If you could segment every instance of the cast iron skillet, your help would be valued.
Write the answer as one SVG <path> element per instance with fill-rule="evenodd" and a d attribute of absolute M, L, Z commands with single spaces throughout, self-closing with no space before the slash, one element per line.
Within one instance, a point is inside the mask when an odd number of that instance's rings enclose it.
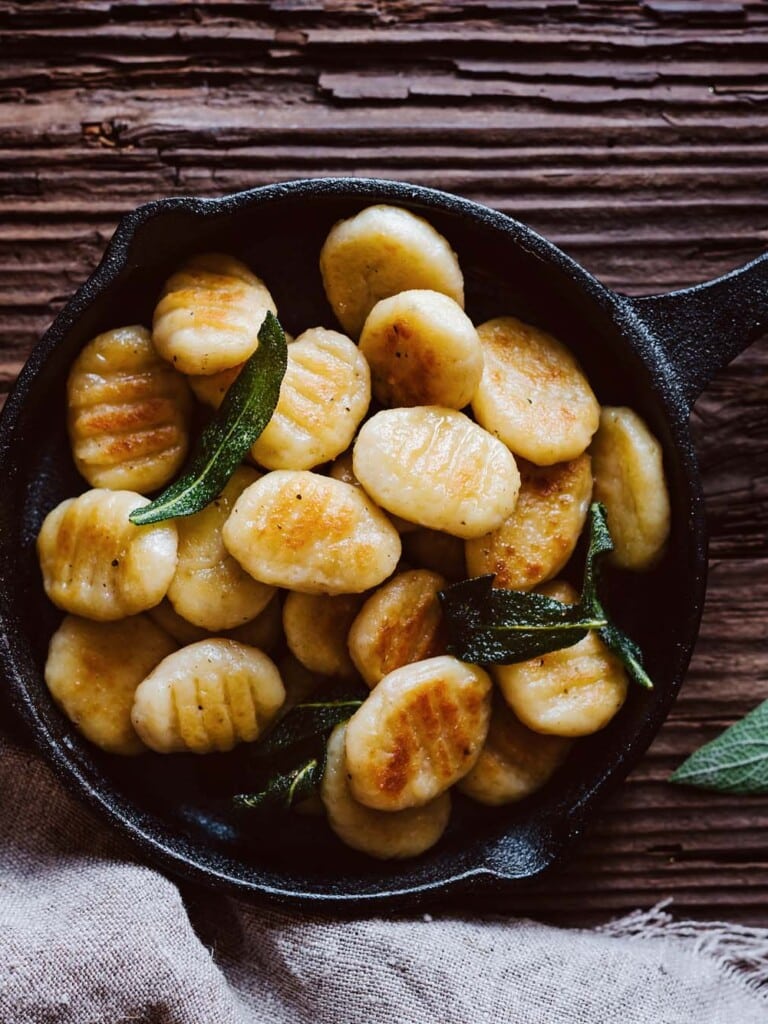
<path fill-rule="evenodd" d="M 569 848 L 603 795 L 634 766 L 664 721 L 682 681 L 696 636 L 704 597 L 707 549 L 701 488 L 688 426 L 690 407 L 711 376 L 768 327 L 768 254 L 713 282 L 663 296 L 632 299 L 610 292 L 565 254 L 519 222 L 456 196 L 401 183 L 360 178 L 292 181 L 213 200 L 178 198 L 149 203 L 123 218 L 98 269 L 70 301 L 32 353 L 4 409 L 0 426 L 0 653 L 9 700 L 64 781 L 128 835 L 158 864 L 191 880 L 285 903 L 380 907 L 446 893 L 503 893 L 542 873 Z M 43 516 L 59 501 L 86 488 L 72 466 L 65 434 L 64 389 L 68 369 L 80 347 L 96 333 L 125 323 L 148 322 L 161 284 L 178 263 L 193 251 L 213 249 L 236 253 L 266 279 L 288 331 L 334 322 L 324 297 L 316 261 L 323 239 L 333 222 L 375 202 L 397 203 L 427 217 L 457 250 L 466 279 L 467 309 L 474 322 L 512 312 L 561 337 L 579 356 L 602 402 L 637 408 L 662 442 L 672 501 L 672 537 L 665 560 L 651 574 L 630 576 L 616 573 L 607 580 L 609 608 L 642 645 L 656 688 L 650 695 L 634 687 L 623 710 L 605 731 L 577 745 L 567 766 L 530 802 L 494 811 L 457 800 L 453 825 L 436 849 L 408 863 L 380 864 L 343 848 L 323 823 L 294 816 L 284 829 L 232 820 L 225 795 L 244 786 L 239 756 L 118 759 L 102 755 L 80 738 L 51 702 L 41 676 L 48 640 L 61 616 L 44 599 L 33 546 Z"/>

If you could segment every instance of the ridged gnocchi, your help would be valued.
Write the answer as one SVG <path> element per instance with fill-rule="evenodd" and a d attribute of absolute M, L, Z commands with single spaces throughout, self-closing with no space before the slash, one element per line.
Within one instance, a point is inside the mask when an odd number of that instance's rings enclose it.
<path fill-rule="evenodd" d="M 320 253 L 320 269 L 327 298 L 344 330 L 354 337 L 358 337 L 368 314 L 379 300 L 409 289 L 429 289 L 448 295 L 463 308 L 464 302 L 463 276 L 456 256 L 449 244 L 426 220 L 404 209 L 387 205 L 373 205 L 348 219 L 337 222 L 329 233 Z"/>
<path fill-rule="evenodd" d="M 370 404 L 370 374 L 367 362 L 355 344 L 342 334 L 319 327 L 303 332 L 288 349 L 287 369 L 282 384 L 278 404 L 270 421 L 251 449 L 252 458 L 265 468 L 302 470 L 309 469 L 336 457 L 349 446 Z"/>
<path fill-rule="evenodd" d="M 591 734 L 604 728 L 620 709 L 626 699 L 628 682 L 622 663 L 605 645 L 596 632 L 592 631 L 575 645 L 521 663 L 493 666 L 492 672 L 505 700 L 523 724 L 536 732 L 565 737 L 577 737 Z M 540 588 L 540 592 L 564 603 L 574 603 L 578 596 L 568 584 L 554 582 Z"/>
<path fill-rule="evenodd" d="M 334 596 L 293 592 L 287 595 L 283 607 L 283 626 L 288 647 L 297 659 L 307 668 L 322 675 L 350 678 L 355 676 L 355 668 L 347 647 L 347 635 L 362 602 L 361 596 L 345 594 Z"/>
<path fill-rule="evenodd" d="M 189 622 L 210 632 L 231 629 L 253 620 L 266 606 L 275 594 L 274 588 L 256 580 L 246 572 L 225 548 L 222 538 L 222 530 L 237 500 L 245 489 L 260 478 L 260 473 L 242 465 L 235 472 L 218 497 L 199 513 L 176 520 L 179 541 L 177 568 L 168 590 L 167 596 L 175 611 Z"/>
<path fill-rule="evenodd" d="M 97 336 L 84 347 L 72 366 L 67 383 L 68 428 L 74 460 L 78 470 L 92 487 L 150 492 L 166 484 L 181 467 L 188 449 L 188 423 L 191 399 L 185 379 L 157 355 L 146 328 L 134 325 L 108 331 Z"/>
<path fill-rule="evenodd" d="M 671 517 L 669 496 L 665 479 L 661 446 L 642 419 L 631 409 L 624 407 L 604 407 L 601 412 L 599 428 L 593 440 L 591 449 L 595 479 L 595 497 L 605 505 L 608 523 L 614 543 L 614 550 L 611 557 L 616 565 L 633 570 L 642 570 L 652 567 L 662 555 L 669 534 Z"/>
<path fill-rule="evenodd" d="M 476 329 L 461 307 L 451 298 L 438 292 L 425 290 L 409 290 L 377 302 L 367 317 L 360 338 L 360 350 L 370 364 L 374 396 L 386 407 L 434 405 L 460 409 L 470 403 L 482 377 L 483 353 Z"/>
<path fill-rule="evenodd" d="M 466 541 L 466 563 L 470 576 L 495 573 L 494 586 L 526 591 L 558 574 L 571 557 L 584 526 L 592 494 L 592 476 L 589 456 L 584 454 L 573 460 L 547 467 L 540 467 L 520 460 L 521 486 L 516 506 L 510 517 L 496 530 L 484 536 Z"/>
<path fill-rule="evenodd" d="M 199 754 L 231 750 L 237 743 L 255 741 L 277 715 L 285 699 L 285 690 L 277 668 L 267 655 L 257 649 L 227 639 L 213 639 L 199 642 L 180 649 L 162 660 L 136 689 L 132 713 L 133 726 L 145 745 L 159 753 L 190 752 Z"/>
<path fill-rule="evenodd" d="M 353 449 L 353 470 L 368 494 L 386 510 L 421 525 L 465 538 L 480 536 L 500 526 L 514 509 L 521 480 L 514 459 L 505 446 L 458 411 L 435 406 L 383 410 L 363 424 Z"/>
<path fill-rule="evenodd" d="M 488 736 L 475 765 L 457 784 L 457 789 L 479 803 L 494 806 L 516 802 L 530 796 L 546 784 L 566 758 L 572 746 L 572 741 L 560 736 L 544 735 L 533 731 L 524 726 L 502 700 L 495 700 L 493 707 Z"/>
<path fill-rule="evenodd" d="M 379 859 L 396 859 L 416 856 L 430 848 L 441 838 L 450 818 L 451 802 L 449 794 L 444 792 L 425 805 L 394 812 L 375 810 L 359 803 L 352 795 L 347 776 L 345 744 L 347 725 L 341 724 L 334 729 L 327 744 L 326 764 L 321 789 L 321 794 L 330 827 L 347 846 Z"/>
<path fill-rule="evenodd" d="M 385 516 L 359 488 L 307 471 L 273 471 L 247 488 L 237 501 L 223 529 L 223 539 L 228 550 L 256 580 L 306 593 L 325 594 L 360 593 L 380 583 L 392 573 L 400 557 L 401 543 L 397 532 Z"/>
<path fill-rule="evenodd" d="M 502 317 L 486 322 L 477 328 L 485 358 L 482 378 L 472 401 L 472 408 L 478 423 L 501 440 L 516 454 L 538 465 L 547 465 L 572 459 L 584 452 L 598 426 L 599 406 L 585 375 L 573 355 L 557 340 L 545 332 L 513 317 Z"/>
<path fill-rule="evenodd" d="M 352 623 L 348 636 L 349 653 L 352 661 L 369 687 L 373 687 L 390 672 L 407 664 L 427 659 L 444 653 L 446 642 L 441 628 L 442 616 L 438 593 L 446 584 L 446 580 L 438 574 L 424 570 L 412 570 L 399 573 L 383 585 L 368 598 Z"/>
<path fill-rule="evenodd" d="M 137 615 L 118 622 L 96 622 L 73 616 L 66 616 L 51 639 L 45 669 L 45 681 L 55 702 L 86 738 L 107 752 L 124 755 L 136 755 L 147 749 L 132 726 L 131 713 L 135 692 L 139 684 L 158 663 L 177 648 L 173 640 L 144 615 Z"/>
<path fill-rule="evenodd" d="M 490 715 L 491 680 L 483 670 L 446 655 L 404 666 L 382 679 L 348 722 L 346 737 L 347 773 L 354 798 L 369 807 L 384 811 L 397 811 L 426 804 L 446 790 L 468 772 L 476 761 L 487 735 Z"/>
<path fill-rule="evenodd" d="M 276 313 L 274 301 L 264 283 L 239 260 L 220 253 L 204 253 L 192 257 L 168 279 L 154 313 L 152 339 L 159 354 L 181 372 L 190 375 L 213 374 L 236 366 L 248 358 L 258 346 L 258 332 L 268 311 Z"/>
<path fill-rule="evenodd" d="M 147 499 L 133 492 L 95 489 L 62 502 L 46 516 L 36 542 L 46 595 L 60 608 L 73 614 L 100 621 L 116 620 L 147 610 L 160 602 L 165 595 L 175 572 L 177 559 L 177 529 L 172 521 L 139 527 L 129 522 L 130 512 L 149 503 Z"/>

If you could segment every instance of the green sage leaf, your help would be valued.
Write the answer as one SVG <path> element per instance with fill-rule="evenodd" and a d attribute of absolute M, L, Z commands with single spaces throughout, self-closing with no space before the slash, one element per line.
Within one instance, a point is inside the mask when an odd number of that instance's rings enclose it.
<path fill-rule="evenodd" d="M 324 744 L 322 751 L 299 762 L 295 767 L 282 771 L 276 771 L 268 777 L 261 789 L 250 793 L 240 794 L 233 797 L 233 803 L 237 808 L 249 810 L 268 811 L 286 811 L 316 792 L 321 782 L 325 766 Z"/>
<path fill-rule="evenodd" d="M 254 747 L 253 753 L 256 758 L 273 757 L 310 739 L 322 737 L 324 741 L 336 725 L 348 719 L 364 701 L 358 695 L 344 698 L 310 701 L 298 704 L 281 720 L 262 742 Z"/>
<path fill-rule="evenodd" d="M 743 794 L 768 794 L 768 699 L 742 719 L 691 755 L 670 777 L 671 782 L 712 790 Z"/>
<path fill-rule="evenodd" d="M 274 413 L 287 365 L 287 347 L 284 333 L 278 319 L 268 311 L 258 334 L 259 345 L 228 390 L 216 415 L 201 435 L 186 472 L 149 504 L 133 511 L 129 517 L 131 522 L 142 525 L 194 514 L 202 510 L 220 493 L 251 446 L 263 431 Z"/>

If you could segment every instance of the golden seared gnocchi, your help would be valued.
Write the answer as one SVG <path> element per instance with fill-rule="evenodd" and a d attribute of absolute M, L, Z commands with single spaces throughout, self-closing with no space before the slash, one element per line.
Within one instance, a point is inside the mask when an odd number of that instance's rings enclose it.
<path fill-rule="evenodd" d="M 631 409 L 624 407 L 604 407 L 601 412 L 599 427 L 591 446 L 595 480 L 595 497 L 605 505 L 608 523 L 614 543 L 613 561 L 624 569 L 641 570 L 651 567 L 662 555 L 670 530 L 670 501 L 664 474 L 662 450 L 658 440 L 652 435 L 644 421 Z"/>
<path fill-rule="evenodd" d="M 504 698 L 521 722 L 536 732 L 565 737 L 577 737 L 591 734 L 604 728 L 620 709 L 626 699 L 628 682 L 622 663 L 606 646 L 595 631 L 591 631 L 575 645 L 516 664 L 493 666 L 492 672 Z M 575 603 L 579 597 L 570 585 L 558 581 L 541 587 L 539 592 L 564 603 Z"/>
<path fill-rule="evenodd" d="M 530 796 L 545 785 L 564 761 L 572 746 L 572 741 L 560 736 L 546 735 L 532 731 L 522 724 L 503 700 L 495 700 L 487 739 L 474 766 L 456 785 L 459 790 L 477 802 L 494 806 L 516 802 Z"/>
<path fill-rule="evenodd" d="M 386 510 L 418 524 L 464 538 L 481 536 L 501 525 L 514 509 L 520 484 L 520 477 L 513 457 L 505 446 L 458 411 L 434 406 L 383 410 L 367 421 L 359 432 L 353 454 L 354 473 L 368 494 Z"/>
<path fill-rule="evenodd" d="M 581 368 L 572 354 L 557 340 L 545 332 L 512 317 L 500 317 L 478 326 L 484 359 L 482 378 L 472 401 L 472 408 L 478 423 L 501 440 L 516 454 L 538 465 L 547 465 L 573 459 L 585 451 L 598 425 L 599 405 Z"/>
<path fill-rule="evenodd" d="M 162 295 L 154 313 L 152 340 L 159 354 L 181 372 L 190 375 L 213 374 L 236 366 L 248 358 L 258 346 L 258 332 L 268 311 L 276 313 L 274 301 L 264 283 L 241 262 L 222 253 L 205 253 L 190 258 L 165 284 Z"/>
<path fill-rule="evenodd" d="M 465 542 L 447 533 L 423 528 L 419 528 L 409 532 L 403 539 L 405 557 L 417 567 L 428 569 L 441 574 L 452 582 L 464 579 L 467 575 L 465 556 Z"/>
<path fill-rule="evenodd" d="M 584 526 L 592 494 L 592 477 L 589 455 L 583 454 L 574 460 L 542 468 L 520 460 L 521 486 L 516 506 L 510 517 L 496 530 L 484 536 L 466 541 L 466 563 L 469 574 L 473 576 L 491 573 L 495 575 L 494 586 L 519 590 L 528 590 L 558 574 L 571 557 Z"/>
<path fill-rule="evenodd" d="M 177 559 L 177 529 L 172 521 L 139 527 L 129 522 L 130 512 L 149 503 L 147 499 L 133 492 L 95 489 L 62 502 L 46 516 L 38 536 L 37 547 L 46 595 L 60 608 L 74 614 L 100 621 L 117 620 L 151 608 L 163 599 L 175 572 Z"/>
<path fill-rule="evenodd" d="M 399 668 L 381 680 L 348 722 L 346 737 L 347 772 L 353 797 L 368 807 L 384 811 L 397 811 L 426 804 L 450 787 L 469 771 L 477 759 L 488 732 L 491 700 L 491 679 L 482 669 L 447 656 L 440 656 Z"/>
<path fill-rule="evenodd" d="M 211 638 L 216 635 L 258 648 L 268 653 L 277 646 L 282 636 L 282 612 L 279 596 L 275 595 L 256 617 L 240 626 L 226 630 L 213 632 L 194 625 L 186 620 L 175 611 L 167 597 L 158 605 L 148 610 L 147 615 L 162 629 L 181 645 L 187 645 L 202 640 Z"/>
<path fill-rule="evenodd" d="M 424 570 L 413 570 L 399 573 L 383 585 L 368 598 L 352 623 L 348 636 L 349 653 L 352 661 L 369 687 L 373 687 L 385 676 L 394 670 L 410 663 L 432 658 L 445 652 L 445 639 L 441 628 L 442 616 L 438 593 L 446 584 L 446 580 L 438 574 Z"/>
<path fill-rule="evenodd" d="M 464 302 L 463 276 L 456 256 L 449 244 L 427 221 L 401 208 L 385 205 L 373 205 L 348 219 L 337 222 L 329 233 L 320 253 L 320 269 L 327 298 L 344 331 L 357 338 L 369 313 L 379 300 L 410 289 L 429 289 L 448 295 L 463 308 Z"/>
<path fill-rule="evenodd" d="M 146 746 L 159 753 L 188 752 L 201 754 L 232 749 L 238 742 L 251 742 L 257 739 L 274 719 L 285 700 L 285 690 L 277 668 L 267 655 L 257 649 L 226 639 L 213 639 L 199 642 L 180 649 L 163 659 L 136 689 L 131 717 L 135 730 Z"/>
<path fill-rule="evenodd" d="M 213 374 L 189 376 L 186 378 L 191 389 L 197 399 L 204 404 L 214 409 L 219 408 L 229 388 L 237 378 L 244 364 L 240 363 L 233 367 L 225 369 Z"/>
<path fill-rule="evenodd" d="M 441 837 L 448 823 L 451 807 L 450 795 L 445 791 L 427 804 L 394 812 L 377 810 L 363 805 L 354 798 L 349 785 L 346 763 L 346 725 L 342 724 L 335 728 L 328 741 L 326 763 L 321 789 L 321 795 L 330 827 L 347 846 L 379 859 L 396 859 L 416 856 L 433 846 Z"/>
<path fill-rule="evenodd" d="M 288 647 L 295 657 L 308 669 L 326 676 L 355 677 L 355 668 L 347 647 L 347 637 L 351 625 L 361 606 L 362 599 L 359 595 L 345 594 L 334 596 L 293 592 L 287 595 L 283 607 L 283 626 Z"/>
<path fill-rule="evenodd" d="M 307 470 L 336 457 L 349 446 L 370 402 L 370 374 L 367 362 L 355 344 L 342 334 L 318 327 L 304 332 L 288 349 L 287 369 L 282 384 L 278 404 L 270 421 L 251 449 L 251 455 L 256 462 L 270 469 Z"/>
<path fill-rule="evenodd" d="M 78 470 L 91 486 L 147 493 L 165 485 L 181 467 L 188 449 L 188 423 L 191 399 L 185 379 L 159 357 L 152 344 L 149 330 L 140 326 L 129 326 L 101 333 L 84 347 L 71 368 L 67 383 L 68 428 L 74 460 Z"/>
<path fill-rule="evenodd" d="M 322 594 L 360 593 L 381 582 L 392 573 L 400 557 L 401 545 L 399 535 L 386 517 L 359 488 L 307 471 L 273 471 L 243 491 L 224 526 L 223 537 L 227 549 L 254 578 L 269 584 L 307 593 Z"/>
<path fill-rule="evenodd" d="M 328 470 L 328 475 L 335 479 L 356 487 L 362 487 L 353 470 L 353 457 L 351 449 L 337 457 L 331 464 Z M 412 532 L 418 529 L 416 525 L 397 516 L 389 515 L 390 520 L 400 534 Z"/>
<path fill-rule="evenodd" d="M 177 569 L 169 587 L 167 596 L 175 611 L 189 622 L 210 632 L 230 629 L 252 621 L 266 606 L 275 594 L 274 588 L 256 580 L 246 572 L 225 548 L 222 538 L 222 530 L 237 500 L 245 489 L 260 478 L 260 473 L 242 465 L 235 472 L 217 498 L 199 513 L 176 520 L 179 540 Z"/>
<path fill-rule="evenodd" d="M 483 354 L 477 331 L 461 307 L 453 299 L 439 292 L 426 290 L 409 290 L 377 302 L 367 317 L 360 338 L 360 350 L 371 366 L 373 394 L 381 404 L 388 407 L 430 405 L 460 409 L 470 403 L 481 379 L 483 367 Z"/>
<path fill-rule="evenodd" d="M 136 688 L 157 664 L 176 649 L 174 641 L 143 614 L 116 622 L 96 622 L 73 616 L 66 616 L 51 639 L 45 669 L 45 681 L 56 703 L 86 738 L 107 752 L 124 755 L 136 755 L 146 749 L 132 725 L 131 714 Z"/>

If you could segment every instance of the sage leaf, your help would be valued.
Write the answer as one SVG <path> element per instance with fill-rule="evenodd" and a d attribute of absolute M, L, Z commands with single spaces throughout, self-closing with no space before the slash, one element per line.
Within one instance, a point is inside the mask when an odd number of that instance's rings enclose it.
<path fill-rule="evenodd" d="M 268 311 L 258 333 L 259 345 L 228 390 L 218 411 L 201 436 L 185 473 L 150 503 L 131 512 L 129 518 L 134 524 L 143 525 L 177 517 L 192 515 L 202 510 L 220 493 L 251 446 L 261 434 L 274 413 L 287 365 L 287 347 L 284 332 L 277 318 Z"/>
<path fill-rule="evenodd" d="M 575 645 L 591 631 L 597 631 L 604 642 L 622 661 L 630 677 L 645 688 L 652 688 L 652 683 L 644 669 L 640 648 L 610 620 L 599 599 L 598 589 L 600 562 L 614 548 L 604 507 L 594 502 L 589 509 L 589 541 L 584 570 L 581 598 L 577 604 L 567 605 L 539 594 L 492 587 L 493 575 L 477 577 L 452 585 L 439 594 L 451 641 L 447 651 L 461 660 L 481 664 L 512 664 Z"/>
<path fill-rule="evenodd" d="M 276 771 L 266 780 L 261 789 L 250 793 L 240 794 L 233 797 L 233 803 L 238 809 L 268 811 L 286 811 L 316 792 L 322 779 L 325 766 L 324 745 L 322 751 L 301 761 L 295 766 L 289 769 Z"/>
<path fill-rule="evenodd" d="M 768 794 L 768 699 L 742 719 L 691 755 L 670 777 L 671 782 L 711 790 L 742 794 Z"/>
<path fill-rule="evenodd" d="M 363 702 L 362 697 L 352 696 L 351 697 L 300 703 L 293 708 L 275 727 L 262 742 L 255 747 L 253 753 L 256 758 L 271 757 L 314 738 L 321 737 L 325 740 L 335 726 L 349 718 Z"/>

